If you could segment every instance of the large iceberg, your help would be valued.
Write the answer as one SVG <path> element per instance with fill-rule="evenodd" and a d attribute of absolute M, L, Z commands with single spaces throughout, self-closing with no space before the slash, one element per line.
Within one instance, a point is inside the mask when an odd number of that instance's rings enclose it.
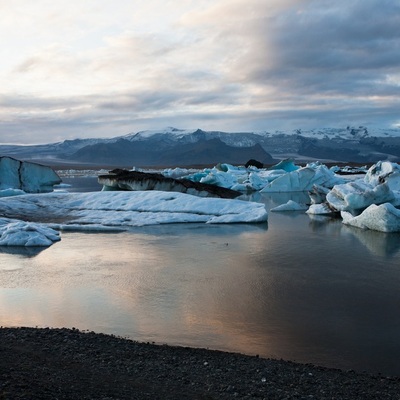
<path fill-rule="evenodd" d="M 31 162 L 20 161 L 10 157 L 2 156 L 4 157 L 0 157 L 0 190 L 14 189 L 18 189 L 28 193 L 43 193 L 53 191 L 53 185 L 61 183 L 61 179 L 52 168 Z"/>
<path fill-rule="evenodd" d="M 259 223 L 268 221 L 268 215 L 264 204 L 240 200 L 199 197 L 177 192 L 145 191 L 121 191 L 109 192 L 74 193 L 52 193 L 44 195 L 28 195 L 0 198 L 0 213 L 5 216 L 15 216 L 15 210 L 18 210 L 19 218 L 27 220 L 46 221 L 47 225 L 58 230 L 81 230 L 85 231 L 106 230 L 126 230 L 132 227 L 160 224 L 177 223 L 206 223 L 210 224 L 225 223 Z"/>

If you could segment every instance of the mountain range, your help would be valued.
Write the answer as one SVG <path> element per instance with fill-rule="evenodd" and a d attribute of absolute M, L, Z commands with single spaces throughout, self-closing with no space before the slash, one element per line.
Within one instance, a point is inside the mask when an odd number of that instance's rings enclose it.
<path fill-rule="evenodd" d="M 38 162 L 49 165 L 92 165 L 112 167 L 153 167 L 214 165 L 220 162 L 243 165 L 251 158 L 266 164 L 272 164 L 282 159 L 293 158 L 299 162 L 318 160 L 326 162 L 340 162 L 371 163 L 381 160 L 400 161 L 400 129 L 382 129 L 371 132 L 365 127 L 355 127 L 329 129 L 299 130 L 290 133 L 281 131 L 269 132 L 230 132 L 195 130 L 184 130 L 170 127 L 162 130 L 149 130 L 107 139 L 77 139 L 47 144 L 25 146 L 21 145 L 0 145 L 0 155 Z"/>

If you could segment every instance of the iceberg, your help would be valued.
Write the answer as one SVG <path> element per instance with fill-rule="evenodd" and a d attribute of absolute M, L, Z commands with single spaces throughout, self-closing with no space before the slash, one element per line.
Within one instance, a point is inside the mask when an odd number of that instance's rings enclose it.
<path fill-rule="evenodd" d="M 13 189 L 18 189 L 28 193 L 45 193 L 53 191 L 53 185 L 61 183 L 61 179 L 53 169 L 47 166 L 25 161 L 20 161 L 10 157 L 2 156 L 4 157 L 0 157 L 0 190 Z"/>
<path fill-rule="evenodd" d="M 383 182 L 386 182 L 391 190 L 400 191 L 400 165 L 398 164 L 387 161 L 380 161 L 375 164 L 369 168 L 364 178 L 365 182 L 375 186 Z"/>
<path fill-rule="evenodd" d="M 339 211 L 344 224 L 361 228 L 391 233 L 400 231 L 400 211 L 395 207 L 400 205 L 400 165 L 393 163 L 380 161 L 371 167 L 363 178 L 341 184 L 336 185 L 327 193 L 319 187 L 315 186 L 310 193 L 312 203 L 307 212 L 310 216 L 334 214 Z"/>
<path fill-rule="evenodd" d="M 330 189 L 316 184 L 314 184 L 312 188 L 308 193 L 312 204 L 320 204 L 324 202 L 326 202 L 326 195 L 329 193 Z"/>
<path fill-rule="evenodd" d="M 348 183 L 334 186 L 330 192 L 326 195 L 326 199 L 330 206 L 339 211 L 344 211 L 361 210 L 366 208 L 372 204 L 381 204 L 395 200 L 395 195 L 386 182 L 378 184 L 374 186 L 362 180 L 359 180 Z"/>
<path fill-rule="evenodd" d="M 266 185 L 261 191 L 262 193 L 275 192 L 286 192 L 307 191 L 312 189 L 313 185 L 319 185 L 330 188 L 337 184 L 345 182 L 344 179 L 336 175 L 324 165 L 314 164 L 307 164 L 307 166 L 285 173 Z"/>
<path fill-rule="evenodd" d="M 400 211 L 391 204 L 388 203 L 377 205 L 373 204 L 366 208 L 359 216 L 353 216 L 350 212 L 342 211 L 341 214 L 344 224 L 349 225 L 363 229 L 367 229 L 391 233 L 396 232 L 400 232 Z"/>
<path fill-rule="evenodd" d="M 41 224 L 21 221 L 4 218 L 0 218 L 0 246 L 13 246 L 36 247 L 45 247 L 49 246 L 55 242 L 60 240 L 59 232 L 51 228 Z"/>
<path fill-rule="evenodd" d="M 19 218 L 27 220 L 46 221 L 47 226 L 59 230 L 74 230 L 89 231 L 106 230 L 116 231 L 127 230 L 132 227 L 161 224 L 178 223 L 205 223 L 210 224 L 233 223 L 260 223 L 268 221 L 268 215 L 264 204 L 232 199 L 210 198 L 204 198 L 178 192 L 146 191 L 103 191 L 101 192 L 78 193 L 56 192 L 38 195 L 32 194 L 4 198 L 0 198 L 0 213 L 5 216 L 15 216 L 15 210 L 18 210 Z"/>
<path fill-rule="evenodd" d="M 200 183 L 208 184 L 210 185 L 214 185 L 225 188 L 231 188 L 238 183 L 238 181 L 237 177 L 229 172 L 214 170 L 213 169 L 210 173 L 200 179 Z"/>

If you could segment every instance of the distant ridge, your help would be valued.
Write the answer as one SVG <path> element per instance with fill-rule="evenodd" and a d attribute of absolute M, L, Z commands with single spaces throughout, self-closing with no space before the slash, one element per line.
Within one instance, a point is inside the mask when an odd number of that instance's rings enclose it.
<path fill-rule="evenodd" d="M 326 128 L 307 130 L 298 129 L 290 132 L 277 131 L 273 132 L 238 132 L 206 131 L 201 129 L 187 130 L 170 127 L 159 130 L 148 130 L 106 139 L 99 138 L 66 140 L 62 142 L 32 146 L 0 145 L 0 155 L 5 155 L 24 160 L 32 160 L 51 165 L 76 163 L 115 166 L 136 166 L 141 167 L 207 165 L 222 162 L 234 164 L 244 164 L 250 159 L 255 159 L 265 164 L 273 163 L 277 160 L 291 157 L 297 160 L 316 160 L 338 162 L 372 163 L 379 160 L 400 161 L 400 129 L 376 129 L 372 131 L 363 126 L 355 127 L 348 126 L 344 128 Z"/>
<path fill-rule="evenodd" d="M 153 140 L 137 141 L 130 141 L 126 139 L 120 139 L 113 143 L 104 144 L 100 143 L 86 146 L 70 156 L 74 160 L 98 164 L 115 165 L 158 166 L 186 166 L 215 164 L 219 162 L 223 162 L 233 164 L 244 164 L 251 158 L 256 158 L 266 164 L 277 161 L 258 144 L 250 147 L 236 147 L 230 146 L 218 139 L 212 139 L 208 140 L 202 139 L 196 142 L 179 145 L 168 145 L 159 138 Z"/>

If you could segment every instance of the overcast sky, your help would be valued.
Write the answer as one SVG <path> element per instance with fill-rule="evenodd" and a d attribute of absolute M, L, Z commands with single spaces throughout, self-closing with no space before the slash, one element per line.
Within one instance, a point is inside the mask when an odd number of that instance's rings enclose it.
<path fill-rule="evenodd" d="M 0 0 L 0 143 L 43 143 L 83 137 L 113 137 L 145 129 L 157 129 L 168 126 L 189 129 L 236 131 L 290 130 L 298 128 L 344 127 L 348 125 L 391 127 L 400 126 L 400 0 L 84 0 Z"/>

